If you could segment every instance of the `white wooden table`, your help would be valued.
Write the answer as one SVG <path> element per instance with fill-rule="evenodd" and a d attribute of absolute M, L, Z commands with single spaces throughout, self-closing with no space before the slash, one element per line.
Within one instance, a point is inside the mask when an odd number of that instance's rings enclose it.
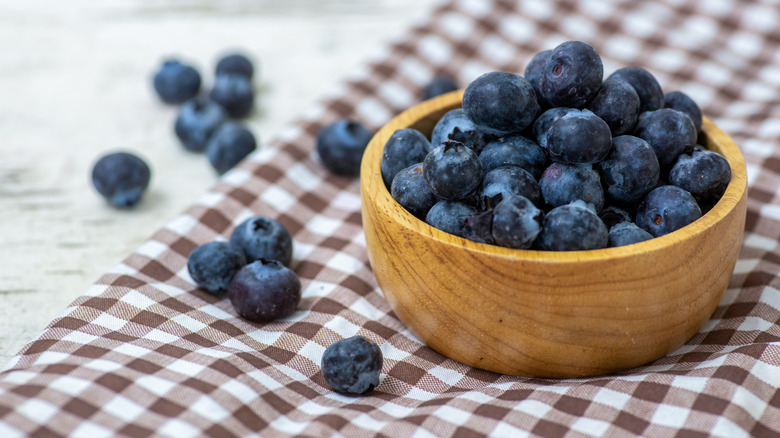
<path fill-rule="evenodd" d="M 216 59 L 228 49 L 242 49 L 259 63 L 257 111 L 247 121 L 263 146 L 281 130 L 404 31 L 427 14 L 439 0 L 344 0 L 118 1 L 0 0 L 0 365 L 17 352 L 102 273 L 128 255 L 164 223 L 182 211 L 217 180 L 204 155 L 188 153 L 179 144 L 172 131 L 177 108 L 160 104 L 151 88 L 151 76 L 165 55 L 176 55 L 200 68 L 206 88 L 211 84 Z M 119 149 L 133 150 L 145 158 L 152 168 L 152 183 L 141 204 L 135 210 L 121 211 L 110 208 L 96 193 L 89 182 L 92 164 L 102 153 Z"/>

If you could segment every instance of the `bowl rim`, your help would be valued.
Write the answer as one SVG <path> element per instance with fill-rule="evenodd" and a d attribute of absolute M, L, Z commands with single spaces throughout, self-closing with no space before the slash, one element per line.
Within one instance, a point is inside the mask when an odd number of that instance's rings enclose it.
<path fill-rule="evenodd" d="M 612 260 L 665 250 L 706 230 L 723 219 L 736 208 L 746 194 L 747 188 L 747 172 L 744 157 L 733 139 L 704 115 L 700 135 L 706 135 L 708 143 L 717 138 L 718 152 L 725 157 L 731 167 L 731 180 L 720 200 L 711 209 L 689 225 L 668 234 L 630 245 L 589 250 L 567 251 L 552 251 L 508 248 L 474 241 L 444 232 L 429 225 L 406 210 L 393 199 L 381 176 L 381 164 L 382 152 L 386 142 L 395 130 L 411 127 L 415 122 L 436 112 L 460 108 L 464 89 L 459 89 L 416 104 L 400 113 L 379 129 L 370 141 L 362 161 L 360 178 L 364 202 L 372 202 L 389 216 L 400 214 L 396 219 L 407 231 L 423 235 L 445 245 L 462 248 L 483 255 L 517 260 L 538 261 L 553 263 Z M 369 190 L 368 186 L 375 186 L 375 190 Z"/>

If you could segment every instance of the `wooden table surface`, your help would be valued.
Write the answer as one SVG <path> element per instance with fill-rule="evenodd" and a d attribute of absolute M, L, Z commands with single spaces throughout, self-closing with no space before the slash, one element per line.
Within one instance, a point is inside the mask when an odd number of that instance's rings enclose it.
<path fill-rule="evenodd" d="M 440 0 L 310 0 L 152 1 L 128 0 L 117 2 L 38 0 L 26 1 L 0 0 L 0 221 L 0 364 L 16 353 L 98 277 L 129 254 L 170 219 L 184 210 L 218 179 L 203 155 L 185 152 L 172 132 L 177 108 L 160 104 L 151 88 L 151 76 L 163 58 L 172 54 L 197 66 L 207 88 L 212 81 L 215 62 L 225 52 L 236 48 L 252 56 L 259 65 L 258 94 L 255 111 L 247 121 L 262 147 L 357 70 L 424 15 Z M 136 151 L 152 166 L 152 183 L 141 204 L 131 211 L 111 209 L 90 185 L 92 163 L 104 152 L 121 149 Z"/>

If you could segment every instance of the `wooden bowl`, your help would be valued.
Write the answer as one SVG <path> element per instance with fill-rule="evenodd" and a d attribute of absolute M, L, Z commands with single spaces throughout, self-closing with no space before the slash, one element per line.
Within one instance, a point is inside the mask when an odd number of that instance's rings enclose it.
<path fill-rule="evenodd" d="M 692 224 L 670 234 L 629 246 L 586 251 L 558 252 L 510 249 L 470 241 L 435 229 L 406 211 L 392 198 L 381 177 L 380 167 L 383 147 L 395 129 L 414 128 L 429 136 L 434 125 L 446 112 L 461 106 L 462 91 L 456 91 L 416 105 L 394 118 L 375 135 L 365 151 L 361 167 L 362 217 L 370 262 L 381 291 L 400 320 L 427 345 L 446 356 L 471 366 L 512 375 L 559 378 L 599 375 L 638 366 L 663 357 L 689 340 L 712 314 L 729 282 L 742 244 L 746 213 L 746 166 L 740 150 L 729 137 L 706 117 L 703 124 L 703 144 L 727 158 L 733 176 L 726 192 L 716 206 Z"/>

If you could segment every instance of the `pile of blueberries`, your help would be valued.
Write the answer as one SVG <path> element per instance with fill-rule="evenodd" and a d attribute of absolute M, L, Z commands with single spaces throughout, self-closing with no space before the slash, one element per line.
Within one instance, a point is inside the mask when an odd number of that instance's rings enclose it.
<path fill-rule="evenodd" d="M 486 73 L 466 86 L 461 107 L 445 114 L 434 127 L 430 140 L 414 128 L 395 131 L 384 147 L 381 165 L 382 177 L 393 198 L 412 214 L 436 228 L 475 241 L 513 248 L 566 251 L 595 249 L 633 244 L 670 233 L 695 221 L 721 198 L 732 176 L 726 158 L 697 144 L 703 117 L 697 104 L 687 95 L 676 90 L 665 94 L 653 74 L 640 67 L 623 67 L 604 79 L 602 60 L 594 48 L 582 41 L 569 41 L 535 55 L 522 75 L 504 72 Z"/>

